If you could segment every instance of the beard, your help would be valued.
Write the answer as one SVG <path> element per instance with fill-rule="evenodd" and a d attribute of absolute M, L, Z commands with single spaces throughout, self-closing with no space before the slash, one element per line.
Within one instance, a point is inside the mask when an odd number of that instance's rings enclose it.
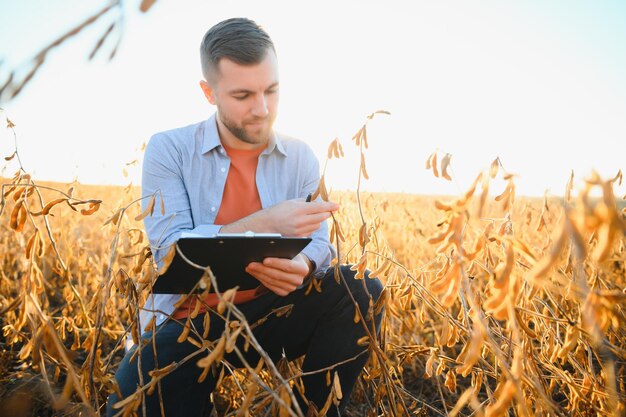
<path fill-rule="evenodd" d="M 239 124 L 229 119 L 222 113 L 218 112 L 218 114 L 222 123 L 230 132 L 234 136 L 241 141 L 249 144 L 256 145 L 267 143 L 269 140 L 272 129 L 273 121 L 269 118 L 255 119 L 249 120 Z M 248 126 L 248 124 L 257 123 L 260 122 L 264 122 L 265 124 L 258 126 Z"/>

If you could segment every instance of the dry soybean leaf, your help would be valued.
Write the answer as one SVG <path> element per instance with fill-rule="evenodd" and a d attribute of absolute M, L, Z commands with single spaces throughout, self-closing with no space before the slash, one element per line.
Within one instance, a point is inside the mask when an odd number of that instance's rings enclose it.
<path fill-rule="evenodd" d="M 472 327 L 471 339 L 464 346 L 457 358 L 457 362 L 461 363 L 456 368 L 456 372 L 465 377 L 470 374 L 474 365 L 480 358 L 482 349 L 484 345 L 485 332 L 481 326 L 475 321 Z"/>
<path fill-rule="evenodd" d="M 44 256 L 45 250 L 45 243 L 41 233 L 39 233 L 36 240 L 35 245 L 36 256 L 40 258 Z"/>
<path fill-rule="evenodd" d="M 68 200 L 68 198 L 59 198 L 47 203 L 42 210 L 40 214 L 43 215 L 48 215 L 51 209 L 56 205 Z"/>
<path fill-rule="evenodd" d="M 207 311 L 204 316 L 203 319 L 203 339 L 206 339 L 208 336 L 210 329 L 211 320 L 210 317 L 210 313 Z"/>
<path fill-rule="evenodd" d="M 449 211 L 453 210 L 453 207 L 451 203 L 449 203 L 443 202 L 439 200 L 435 200 L 435 207 L 439 210 L 445 211 Z"/>
<path fill-rule="evenodd" d="M 432 349 L 430 353 L 429 358 L 426 363 L 425 368 L 425 375 L 428 379 L 434 375 L 434 367 L 436 363 L 437 359 L 437 356 L 435 352 L 435 349 Z"/>
<path fill-rule="evenodd" d="M 446 362 L 445 360 L 441 360 L 435 371 L 435 375 L 440 375 L 447 369 Z"/>
<path fill-rule="evenodd" d="M 15 229 L 16 232 L 20 232 L 23 230 L 27 217 L 27 211 L 23 204 L 21 206 L 20 204 L 19 214 L 16 228 Z"/>
<path fill-rule="evenodd" d="M 232 302 L 235 296 L 238 287 L 234 287 L 224 292 L 218 304 L 217 309 L 218 313 L 222 314 L 225 310 L 228 303 Z"/>
<path fill-rule="evenodd" d="M 522 329 L 529 337 L 533 339 L 537 339 L 537 335 L 528 325 L 524 319 L 523 319 L 519 310 L 515 309 L 515 315 L 518 323 Z"/>
<path fill-rule="evenodd" d="M 177 343 L 183 343 L 187 338 L 189 334 L 190 330 L 190 320 L 188 319 L 185 324 L 184 327 L 179 336 L 177 339 Z"/>
<path fill-rule="evenodd" d="M 7 197 L 16 189 L 16 185 L 12 185 L 8 190 L 4 192 L 3 196 L 6 198 Z"/>
<path fill-rule="evenodd" d="M 378 110 L 374 112 L 367 116 L 367 118 L 371 120 L 377 114 L 383 114 L 388 115 L 392 114 L 388 111 L 384 110 Z"/>
<path fill-rule="evenodd" d="M 121 218 L 124 212 L 124 208 L 120 208 L 110 217 L 104 222 L 103 226 L 105 226 L 110 223 L 112 223 L 115 225 L 117 225 Z"/>
<path fill-rule="evenodd" d="M 143 237 L 143 232 L 141 229 L 137 228 L 132 228 L 127 231 L 128 237 L 129 237 L 131 246 L 134 246 L 139 244 L 143 242 L 144 238 Z"/>
<path fill-rule="evenodd" d="M 345 242 L 345 237 L 343 233 L 343 231 L 339 222 L 335 221 L 333 221 L 333 227 L 335 231 L 337 238 L 343 242 Z"/>
<path fill-rule="evenodd" d="M 618 186 L 619 184 L 621 187 L 622 182 L 622 179 L 623 175 L 621 170 L 621 168 L 613 179 L 609 180 L 610 183 L 618 182 Z"/>
<path fill-rule="evenodd" d="M 515 386 L 514 382 L 509 380 L 510 381 L 506 381 L 499 395 L 496 399 L 495 403 L 489 404 L 485 411 L 485 417 L 501 417 L 506 415 L 506 412 L 509 407 L 515 393 Z"/>
<path fill-rule="evenodd" d="M 510 191 L 509 187 L 507 186 L 503 192 L 499 195 L 495 197 L 495 201 L 500 201 L 506 197 Z"/>
<path fill-rule="evenodd" d="M 311 197 L 311 201 L 315 201 L 319 195 L 320 196 L 321 196 L 323 201 L 328 201 L 328 194 L 326 189 L 324 175 L 322 175 L 319 181 L 318 186 L 315 192 L 313 193 Z"/>
<path fill-rule="evenodd" d="M 31 258 L 31 254 L 34 246 L 38 244 L 39 240 L 39 229 L 36 228 L 35 231 L 28 241 L 26 249 L 26 258 L 29 259 Z"/>
<path fill-rule="evenodd" d="M 195 301 L 194 308 L 190 315 L 188 316 L 192 319 L 195 319 L 199 313 L 202 305 L 201 301 L 196 298 Z"/>
<path fill-rule="evenodd" d="M 17 154 L 17 149 L 14 153 L 9 156 L 4 158 L 6 162 L 7 161 L 11 161 Z"/>
<path fill-rule="evenodd" d="M 546 223 L 543 215 L 540 215 L 537 227 L 534 229 L 538 232 L 540 232 L 546 225 Z"/>
<path fill-rule="evenodd" d="M 369 236 L 368 236 L 366 223 L 363 223 L 360 228 L 359 233 L 359 243 L 361 247 L 365 247 L 365 246 L 370 240 Z"/>
<path fill-rule="evenodd" d="M 374 270 L 369 274 L 369 278 L 375 278 L 382 275 L 391 267 L 392 263 L 390 258 L 386 257 L 383 262 L 380 263 L 379 267 Z"/>
<path fill-rule="evenodd" d="M 15 127 L 15 125 L 10 119 L 6 118 L 7 124 L 7 129 L 11 129 Z"/>
<path fill-rule="evenodd" d="M 201 368 L 208 368 L 215 362 L 220 360 L 223 356 L 224 351 L 226 342 L 224 335 L 219 340 L 214 348 L 207 357 L 201 359 L 197 362 L 197 366 Z"/>
<path fill-rule="evenodd" d="M 15 230 L 18 226 L 18 221 L 19 215 L 23 205 L 23 200 L 19 200 L 15 205 L 11 213 L 10 220 L 10 227 Z"/>
<path fill-rule="evenodd" d="M 458 200 L 456 204 L 459 206 L 463 206 L 473 195 L 479 182 L 481 181 L 483 177 L 483 173 L 481 171 L 475 179 L 470 188 L 466 192 L 462 198 L 462 199 Z"/>
<path fill-rule="evenodd" d="M 364 277 L 364 273 L 367 267 L 367 254 L 365 251 L 361 256 L 357 264 L 352 265 L 349 270 L 356 271 L 357 271 L 357 275 L 356 273 L 354 279 L 363 279 Z"/>
<path fill-rule="evenodd" d="M 330 144 L 327 151 L 327 159 L 332 159 L 333 155 L 335 152 L 335 140 L 333 140 Z"/>
<path fill-rule="evenodd" d="M 153 214 L 154 210 L 156 194 L 153 194 L 148 204 L 147 205 L 145 210 L 139 215 L 135 218 L 136 221 L 140 221 L 142 220 L 149 215 L 151 216 Z"/>
<path fill-rule="evenodd" d="M 89 208 L 87 209 L 81 209 L 81 214 L 86 215 L 90 215 L 96 212 L 99 208 L 101 203 L 99 202 L 93 202 L 89 204 Z"/>
<path fill-rule="evenodd" d="M 333 382 L 333 386 L 336 397 L 340 400 L 342 399 L 342 391 L 340 382 L 339 377 L 337 372 L 335 372 L 334 375 Z"/>
<path fill-rule="evenodd" d="M 447 344 L 449 338 L 450 330 L 451 326 L 448 319 L 444 317 L 442 325 L 441 333 L 439 337 L 439 344 L 443 346 Z"/>
<path fill-rule="evenodd" d="M 498 172 L 499 168 L 499 157 L 497 157 L 491 164 L 490 168 L 490 172 L 489 175 L 491 179 L 494 179 L 496 176 Z"/>
<path fill-rule="evenodd" d="M 451 182 L 451 178 L 448 172 L 448 169 L 450 164 L 451 156 L 453 156 L 449 153 L 446 153 L 444 157 L 441 162 L 441 176 Z"/>
<path fill-rule="evenodd" d="M 334 158 L 332 157 L 339 158 L 344 156 L 343 150 L 340 143 L 338 138 L 335 138 L 331 143 L 329 146 L 327 156 L 328 160 Z"/>
<path fill-rule="evenodd" d="M 365 179 L 369 179 L 369 176 L 367 172 L 365 162 L 365 158 L 363 153 L 361 153 L 361 161 L 360 168 L 363 175 Z"/>
<path fill-rule="evenodd" d="M 226 353 L 230 353 L 234 350 L 238 336 L 243 331 L 244 327 L 240 325 L 236 330 L 232 332 L 229 338 L 226 343 L 225 347 L 225 351 Z"/>
<path fill-rule="evenodd" d="M 565 246 L 566 241 L 568 237 L 567 228 L 567 224 L 564 224 L 562 229 L 558 237 L 553 243 L 549 253 L 546 255 L 535 264 L 529 273 L 530 279 L 536 283 L 547 274 L 552 267 L 558 262 L 561 253 Z"/>
<path fill-rule="evenodd" d="M 570 177 L 566 186 L 565 199 L 565 201 L 569 203 L 571 199 L 571 193 L 573 189 L 574 172 L 572 169 Z"/>
<path fill-rule="evenodd" d="M 342 146 L 338 138 L 336 140 L 336 145 L 334 152 L 335 152 L 334 155 L 336 158 L 344 157 L 344 154 Z"/>
<path fill-rule="evenodd" d="M 16 188 L 13 192 L 13 200 L 17 203 L 20 199 L 25 200 L 27 187 L 25 187 L 21 185 L 15 185 L 11 188 Z M 4 195 L 6 195 L 10 194 L 10 192 L 8 192 Z"/>
<path fill-rule="evenodd" d="M 369 345 L 369 336 L 363 336 L 357 340 L 357 345 L 360 346 L 365 346 Z"/>
<path fill-rule="evenodd" d="M 557 357 L 563 359 L 567 357 L 570 351 L 571 351 L 576 347 L 578 343 L 578 339 L 580 335 L 580 330 L 574 326 L 570 326 L 567 331 L 565 341 L 563 345 L 557 354 Z"/>
<path fill-rule="evenodd" d="M 30 339 L 27 343 L 23 345 L 18 354 L 18 358 L 23 361 L 27 359 L 30 355 L 33 349 L 33 347 L 35 343 L 34 339 Z"/>
<path fill-rule="evenodd" d="M 352 138 L 352 140 L 354 140 L 356 145 L 360 147 L 362 135 L 365 127 L 365 125 L 358 130 Z"/>
<path fill-rule="evenodd" d="M 140 406 L 143 395 L 142 387 L 138 387 L 136 392 L 121 400 L 115 403 L 112 407 L 117 410 L 124 408 L 126 411 L 127 407 L 130 409 L 132 408 L 134 410 L 139 404 Z M 128 415 L 133 415 L 129 413 Z"/>
<path fill-rule="evenodd" d="M 276 317 L 281 317 L 286 316 L 284 317 L 289 317 L 292 311 L 294 306 L 293 304 L 290 304 L 285 306 L 274 309 L 272 312 Z"/>
<path fill-rule="evenodd" d="M 148 372 L 150 376 L 154 378 L 158 378 L 164 375 L 166 375 L 173 371 L 177 365 L 175 361 L 164 367 L 159 369 L 155 369 Z"/>
<path fill-rule="evenodd" d="M 338 265 L 337 264 L 334 268 L 334 279 L 338 285 L 341 281 L 341 273 Z"/>
<path fill-rule="evenodd" d="M 433 153 L 431 160 L 431 166 L 434 176 L 438 178 L 439 176 L 439 174 L 437 166 L 437 152 Z"/>
<path fill-rule="evenodd" d="M 374 314 L 378 315 L 382 310 L 385 306 L 388 298 L 389 298 L 389 292 L 386 287 L 385 289 L 384 287 L 383 291 L 376 302 L 373 308 L 374 312 Z"/>
<path fill-rule="evenodd" d="M 237 291 L 238 287 L 237 287 L 229 289 L 225 292 L 224 293 L 222 299 L 226 302 L 232 302 L 234 298 Z"/>
<path fill-rule="evenodd" d="M 446 374 L 445 385 L 451 392 L 455 392 L 457 384 L 456 383 L 456 375 L 454 371 L 453 370 L 449 370 Z"/>
<path fill-rule="evenodd" d="M 34 190 L 34 187 L 22 186 L 16 190 L 14 194 L 13 199 L 17 202 L 20 198 L 25 199 L 31 195 Z"/>

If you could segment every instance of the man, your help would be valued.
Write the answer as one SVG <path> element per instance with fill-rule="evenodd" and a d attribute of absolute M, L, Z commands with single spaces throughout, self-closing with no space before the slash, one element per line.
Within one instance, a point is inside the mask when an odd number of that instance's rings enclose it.
<path fill-rule="evenodd" d="M 304 197 L 315 191 L 319 180 L 319 165 L 310 148 L 303 142 L 274 133 L 272 127 L 278 106 L 279 86 L 276 52 L 268 34 L 252 20 L 237 18 L 221 22 L 207 32 L 201 44 L 201 56 L 204 79 L 199 84 L 209 103 L 217 107 L 217 112 L 205 122 L 157 134 L 148 143 L 143 167 L 142 196 L 157 195 L 157 208 L 161 194 L 167 211 L 162 215 L 158 210 L 144 221 L 157 264 L 183 231 L 204 234 L 246 232 L 273 232 L 288 236 L 311 236 L 312 242 L 294 259 L 269 258 L 248 265 L 246 271 L 259 281 L 259 289 L 236 292 L 234 302 L 250 324 L 267 317 L 265 321 L 254 328 L 254 337 L 273 361 L 278 361 L 284 353 L 289 360 L 305 355 L 302 367 L 306 399 L 298 397 L 299 405 L 304 412 L 322 409 L 330 392 L 326 379 L 327 369 L 338 372 L 343 398 L 339 407 L 332 406 L 327 415 L 339 415 L 367 358 L 367 349 L 356 344 L 366 333 L 363 322 L 354 324 L 355 309 L 353 297 L 365 318 L 371 298 L 376 302 L 383 288 L 377 279 L 356 280 L 348 267 L 341 268 L 345 281 L 337 285 L 329 265 L 335 251 L 329 241 L 326 220 L 340 207 L 334 202 L 305 202 Z M 190 312 L 198 309 L 194 300 L 179 301 L 179 295 L 153 295 L 140 315 L 142 328 L 155 316 L 157 331 L 144 333 L 141 339 L 153 341 L 141 349 L 141 378 L 134 347 L 126 354 L 116 374 L 122 397 L 134 394 L 141 379 L 146 383 L 150 380 L 149 371 L 177 362 L 199 349 L 190 342 L 176 342 L 187 319 L 202 335 L 205 313 L 190 319 Z M 182 364 L 161 381 L 160 394 L 166 416 L 191 416 L 208 415 L 212 408 L 209 396 L 218 381 L 212 372 L 201 383 L 197 382 L 202 370 L 195 364 L 204 354 Z M 200 311 L 210 313 L 210 324 L 206 340 L 218 340 L 224 331 L 224 322 L 213 309 L 218 301 L 214 294 L 203 300 Z M 159 392 L 145 396 L 147 415 L 161 415 Z M 313 290 L 306 295 L 306 282 L 312 275 L 321 279 L 321 292 Z M 245 361 L 253 366 L 259 362 L 258 352 L 249 348 Z M 293 305 L 289 317 L 269 314 L 276 308 Z M 243 364 L 235 354 L 229 354 L 224 359 L 237 367 Z M 108 406 L 108 415 L 114 415 L 113 404 L 121 399 L 112 394 Z M 377 330 L 381 321 L 378 315 L 373 321 Z M 368 316 L 366 325 L 372 328 L 372 318 Z"/>

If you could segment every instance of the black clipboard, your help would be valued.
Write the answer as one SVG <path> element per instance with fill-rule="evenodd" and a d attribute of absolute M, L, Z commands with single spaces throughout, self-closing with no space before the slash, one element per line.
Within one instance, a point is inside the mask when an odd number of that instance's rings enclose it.
<path fill-rule="evenodd" d="M 216 278 L 219 290 L 223 292 L 236 286 L 241 290 L 256 289 L 261 283 L 245 271 L 245 267 L 251 262 L 259 262 L 268 257 L 286 258 L 291 259 L 299 253 L 311 242 L 311 238 L 268 236 L 243 234 L 209 237 L 188 237 L 182 238 L 177 241 L 178 248 L 186 258 L 198 265 L 209 266 Z M 167 271 L 159 276 L 152 288 L 152 292 L 156 294 L 188 294 L 203 276 L 203 271 L 196 268 L 187 263 L 177 251 Z M 210 288 L 208 292 L 215 292 L 215 288 Z"/>

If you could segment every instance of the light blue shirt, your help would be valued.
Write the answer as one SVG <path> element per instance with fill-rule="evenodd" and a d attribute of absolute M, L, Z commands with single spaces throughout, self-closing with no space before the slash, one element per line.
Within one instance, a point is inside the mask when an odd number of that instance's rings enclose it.
<path fill-rule="evenodd" d="M 144 219 L 145 228 L 151 245 L 154 258 L 159 265 L 169 246 L 178 240 L 182 232 L 188 232 L 209 235 L 217 233 L 223 225 L 213 224 L 219 211 L 231 161 L 220 142 L 215 114 L 207 120 L 196 124 L 155 134 L 147 145 L 143 164 L 142 185 L 143 209 L 147 206 L 151 195 L 156 194 L 154 214 Z M 319 164 L 311 148 L 305 143 L 299 140 L 273 133 L 266 148 L 260 153 L 256 174 L 256 183 L 262 207 L 267 208 L 285 200 L 305 197 L 316 190 L 319 180 Z M 315 262 L 316 268 L 313 274 L 319 278 L 325 273 L 335 252 L 329 241 L 327 223 L 322 221 L 321 227 L 311 235 L 313 241 L 301 252 Z M 158 326 L 174 309 L 174 304 L 181 295 L 151 294 L 141 313 L 141 332 L 155 311 Z M 161 195 L 166 213 L 161 215 Z"/>

